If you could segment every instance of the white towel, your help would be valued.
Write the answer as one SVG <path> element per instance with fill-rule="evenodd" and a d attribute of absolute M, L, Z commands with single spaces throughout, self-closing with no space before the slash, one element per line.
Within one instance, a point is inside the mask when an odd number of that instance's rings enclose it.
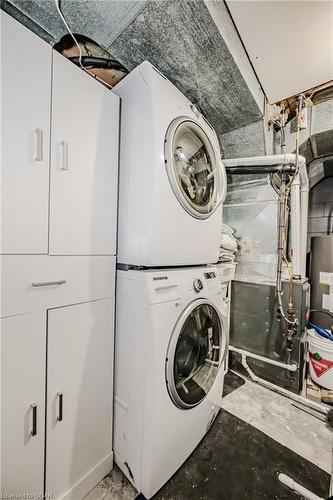
<path fill-rule="evenodd" d="M 222 234 L 220 245 L 223 248 L 231 251 L 236 252 L 238 248 L 237 240 L 232 236 L 231 236 L 228 234 Z"/>

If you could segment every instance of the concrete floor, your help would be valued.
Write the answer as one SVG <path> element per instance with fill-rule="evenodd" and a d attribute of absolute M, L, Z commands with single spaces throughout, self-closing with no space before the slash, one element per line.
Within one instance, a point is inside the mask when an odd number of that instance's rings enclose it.
<path fill-rule="evenodd" d="M 294 406 L 293 401 L 251 382 L 247 381 L 244 385 L 224 399 L 223 408 L 236 417 L 246 422 L 276 441 L 316 465 L 327 473 L 331 473 L 332 463 L 333 433 L 323 422 Z"/>
<path fill-rule="evenodd" d="M 114 467 L 110 474 L 103 479 L 83 500 L 134 500 L 139 494 L 115 464 Z"/>
<path fill-rule="evenodd" d="M 245 498 L 251 500 L 297 500 L 302 499 L 278 481 L 278 472 L 284 472 L 301 484 L 323 498 L 329 497 L 330 472 L 332 465 L 332 431 L 323 422 L 293 406 L 291 401 L 249 381 L 244 382 L 241 378 L 229 373 L 226 379 L 222 410 L 206 436 L 185 463 L 154 497 L 155 500 L 237 500 Z M 116 466 L 109 475 L 86 496 L 85 500 L 134 500 L 139 495 Z"/>

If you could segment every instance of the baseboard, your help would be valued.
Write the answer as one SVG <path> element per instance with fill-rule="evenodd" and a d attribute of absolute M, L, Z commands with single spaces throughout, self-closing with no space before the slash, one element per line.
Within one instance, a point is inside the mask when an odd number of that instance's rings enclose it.
<path fill-rule="evenodd" d="M 113 452 L 108 455 L 94 467 L 77 482 L 74 486 L 57 500 L 78 500 L 83 498 L 92 489 L 112 470 L 113 466 Z"/>

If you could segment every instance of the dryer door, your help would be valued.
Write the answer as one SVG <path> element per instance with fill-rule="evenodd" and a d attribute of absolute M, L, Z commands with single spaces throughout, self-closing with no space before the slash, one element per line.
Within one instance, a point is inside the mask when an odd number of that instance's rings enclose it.
<path fill-rule="evenodd" d="M 165 162 L 170 183 L 174 193 L 182 206 L 192 216 L 199 219 L 206 219 L 214 212 L 223 201 L 225 196 L 226 184 L 225 170 L 221 160 L 216 153 L 207 135 L 197 123 L 185 117 L 181 117 L 173 121 L 168 130 L 165 141 Z"/>
<path fill-rule="evenodd" d="M 169 393 L 172 400 L 180 408 L 187 409 L 198 405 L 207 395 L 217 376 L 222 362 L 227 354 L 228 344 L 228 330 L 226 322 L 214 305 L 205 299 L 198 299 L 190 304 L 180 317 L 175 327 L 170 340 L 166 361 L 166 380 Z"/>

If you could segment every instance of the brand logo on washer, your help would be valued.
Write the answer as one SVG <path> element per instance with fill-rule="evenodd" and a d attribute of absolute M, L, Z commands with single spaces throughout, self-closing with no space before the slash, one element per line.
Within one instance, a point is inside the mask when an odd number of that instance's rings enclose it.
<path fill-rule="evenodd" d="M 152 278 L 154 279 L 152 280 L 157 281 L 162 280 L 166 280 L 169 278 L 166 276 L 157 276 Z"/>

